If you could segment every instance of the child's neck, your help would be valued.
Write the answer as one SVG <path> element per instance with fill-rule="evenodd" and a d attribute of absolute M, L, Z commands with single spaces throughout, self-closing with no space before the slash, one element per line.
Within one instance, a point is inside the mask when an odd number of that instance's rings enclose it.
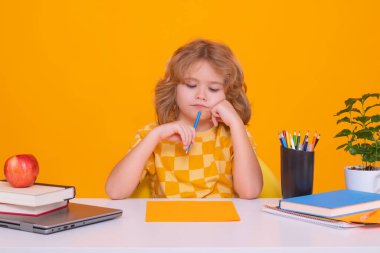
<path fill-rule="evenodd" d="M 214 127 L 213 122 L 209 119 L 203 119 L 199 120 L 196 130 L 197 132 L 201 132 L 206 131 Z M 195 120 L 184 117 L 181 117 L 181 116 L 176 119 L 180 121 L 181 121 L 189 125 L 193 126 L 194 125 L 194 121 Z"/>
<path fill-rule="evenodd" d="M 205 120 L 207 121 L 203 122 L 200 121 L 196 129 L 197 132 L 203 132 L 208 130 L 212 128 L 213 126 L 214 128 L 213 122 Z"/>

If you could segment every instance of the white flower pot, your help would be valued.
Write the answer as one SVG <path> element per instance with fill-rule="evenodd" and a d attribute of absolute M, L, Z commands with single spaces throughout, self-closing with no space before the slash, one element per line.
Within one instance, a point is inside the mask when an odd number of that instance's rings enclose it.
<path fill-rule="evenodd" d="M 362 166 L 348 166 L 344 168 L 345 173 L 345 177 L 346 187 L 347 189 L 360 191 L 376 193 L 380 193 L 380 168 L 378 167 L 374 167 L 378 170 L 367 171 L 363 170 L 355 170 L 351 168 L 356 167 L 364 167 Z"/>

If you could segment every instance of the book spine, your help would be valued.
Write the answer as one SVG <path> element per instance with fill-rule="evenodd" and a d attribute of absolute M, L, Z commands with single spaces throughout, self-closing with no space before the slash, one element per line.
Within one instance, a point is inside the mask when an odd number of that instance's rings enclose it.
<path fill-rule="evenodd" d="M 67 208 L 68 206 L 69 201 L 67 200 L 66 199 L 66 204 L 62 206 L 49 210 L 36 214 L 26 213 L 9 212 L 1 212 L 0 210 L 0 214 L 13 215 L 21 216 L 36 217 L 46 214 L 62 209 Z"/>
<path fill-rule="evenodd" d="M 69 201 L 67 199 L 66 204 L 66 205 L 60 207 L 54 208 L 56 209 L 49 210 L 45 212 L 39 213 L 41 214 L 33 215 L 37 217 L 43 215 L 56 211 L 69 207 L 68 206 Z"/>
<path fill-rule="evenodd" d="M 57 187 L 66 188 L 64 189 L 70 188 L 74 188 L 74 195 L 75 193 L 75 186 L 63 185 L 54 184 L 42 183 L 37 183 L 37 182 L 33 184 L 37 185 L 46 186 Z M 1 181 L 8 182 L 5 180 L 0 180 Z"/>

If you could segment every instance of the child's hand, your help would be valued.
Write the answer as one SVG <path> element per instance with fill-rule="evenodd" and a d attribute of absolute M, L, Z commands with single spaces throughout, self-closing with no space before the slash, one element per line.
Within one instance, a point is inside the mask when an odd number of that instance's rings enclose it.
<path fill-rule="evenodd" d="M 214 106 L 211 109 L 211 119 L 214 125 L 214 126 L 218 126 L 218 122 L 224 122 L 227 126 L 231 127 L 232 125 L 237 123 L 239 124 L 243 123 L 240 117 L 230 102 L 226 100 L 222 100 L 222 101 L 218 103 Z"/>
<path fill-rule="evenodd" d="M 183 144 L 184 149 L 186 149 L 190 144 L 194 143 L 195 139 L 195 129 L 191 126 L 187 125 L 182 122 L 178 121 L 177 121 L 169 123 L 165 124 L 164 124 L 156 128 L 158 131 L 158 133 L 160 140 L 166 140 L 174 142 L 180 142 L 180 140 Z"/>

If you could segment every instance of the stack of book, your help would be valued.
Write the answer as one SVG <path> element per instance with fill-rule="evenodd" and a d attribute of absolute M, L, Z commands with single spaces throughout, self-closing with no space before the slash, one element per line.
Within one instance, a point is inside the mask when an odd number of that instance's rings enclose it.
<path fill-rule="evenodd" d="M 280 200 L 278 206 L 273 206 L 265 205 L 263 209 L 266 212 L 307 222 L 334 227 L 345 228 L 380 224 L 380 194 L 349 190 L 339 190 L 322 193 L 289 198 Z"/>
<path fill-rule="evenodd" d="M 26 215 L 27 216 L 39 216 L 65 208 L 67 208 L 69 200 L 75 198 L 75 186 L 67 186 L 47 184 L 37 183 L 29 187 L 23 188 L 18 188 L 12 187 L 7 181 L 0 181 L 0 214 Z"/>

